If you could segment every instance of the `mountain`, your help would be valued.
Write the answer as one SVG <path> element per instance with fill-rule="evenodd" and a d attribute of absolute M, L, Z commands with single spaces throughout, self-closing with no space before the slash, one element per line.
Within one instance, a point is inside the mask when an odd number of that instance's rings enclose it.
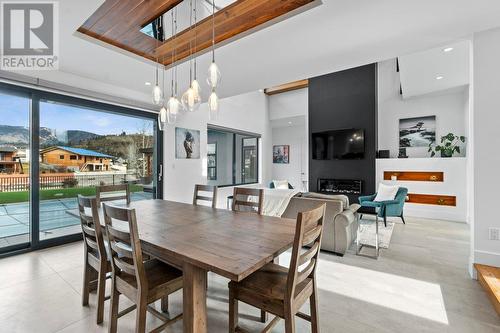
<path fill-rule="evenodd" d="M 101 137 L 100 135 L 93 133 L 84 131 L 76 130 L 68 130 L 66 133 L 66 141 L 68 145 L 76 145 L 80 144 L 85 141 L 93 140 Z"/>
<path fill-rule="evenodd" d="M 43 148 L 56 145 L 77 145 L 85 141 L 97 139 L 101 135 L 84 131 L 75 130 L 71 130 L 63 132 L 62 135 L 57 135 L 52 129 L 45 127 L 41 127 L 39 132 L 40 138 L 40 146 Z M 29 144 L 29 129 L 21 126 L 0 125 L 0 145 L 13 145 L 19 148 L 26 148 Z"/>

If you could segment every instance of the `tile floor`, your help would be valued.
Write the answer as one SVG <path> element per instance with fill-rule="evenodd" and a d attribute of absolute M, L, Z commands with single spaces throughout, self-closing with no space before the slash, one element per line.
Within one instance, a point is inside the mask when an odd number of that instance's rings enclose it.
<path fill-rule="evenodd" d="M 408 218 L 407 225 L 397 223 L 389 249 L 381 251 L 381 257 L 377 260 L 356 256 L 351 252 L 342 258 L 322 252 L 318 272 L 319 284 L 320 322 L 323 333 L 338 332 L 470 332 L 477 333 L 500 332 L 500 318 L 495 312 L 477 282 L 470 279 L 467 272 L 467 263 L 469 252 L 469 234 L 467 225 L 449 222 Z M 91 307 L 81 307 L 81 289 L 83 246 L 80 242 L 63 246 L 3 259 L 0 260 L 0 332 L 69 332 L 106 332 L 108 311 L 106 307 L 104 326 L 95 325 L 95 295 L 91 296 Z M 227 332 L 227 280 L 210 273 L 208 299 L 209 332 Z M 254 320 L 260 312 L 247 306 L 241 306 L 240 324 L 245 328 L 255 332 L 264 327 Z M 133 332 L 135 319 L 133 312 L 119 320 L 118 332 Z M 181 292 L 171 297 L 171 311 L 174 315 L 180 312 L 182 307 Z M 296 319 L 298 332 L 310 332 L 308 324 L 301 319 Z M 165 332 L 182 332 L 182 322 L 168 328 Z M 160 322 L 148 315 L 148 330 Z M 273 332 L 283 332 L 283 325 L 278 325 Z M 122 297 L 121 306 L 126 307 L 129 303 Z M 282 263 L 286 264 L 289 255 L 285 254 Z"/>

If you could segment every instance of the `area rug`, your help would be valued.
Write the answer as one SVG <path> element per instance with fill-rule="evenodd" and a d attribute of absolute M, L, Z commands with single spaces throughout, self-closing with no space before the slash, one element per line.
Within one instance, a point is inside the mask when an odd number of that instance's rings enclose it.
<path fill-rule="evenodd" d="M 375 246 L 375 237 L 376 231 L 375 222 L 373 219 L 369 219 L 363 218 L 360 222 L 360 244 Z M 389 248 L 390 243 L 394 228 L 395 224 L 396 223 L 387 221 L 387 227 L 385 227 L 383 220 L 379 220 L 379 247 L 385 249 Z"/>

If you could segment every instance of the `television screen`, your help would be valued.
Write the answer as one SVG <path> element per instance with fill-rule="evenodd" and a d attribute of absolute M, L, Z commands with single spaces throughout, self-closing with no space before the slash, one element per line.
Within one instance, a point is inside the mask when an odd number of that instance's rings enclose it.
<path fill-rule="evenodd" d="M 364 129 L 344 129 L 342 130 L 334 130 L 316 133 L 312 133 L 312 158 L 316 160 L 347 159 L 360 159 L 364 158 L 365 145 L 364 142 Z"/>

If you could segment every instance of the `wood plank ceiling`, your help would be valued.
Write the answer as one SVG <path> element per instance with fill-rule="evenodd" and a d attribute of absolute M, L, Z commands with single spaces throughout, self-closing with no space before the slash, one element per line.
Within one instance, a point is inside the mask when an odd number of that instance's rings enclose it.
<path fill-rule="evenodd" d="M 174 40 L 171 38 L 162 43 L 155 39 L 140 32 L 141 28 L 179 4 L 183 0 L 106 0 L 97 10 L 78 30 L 79 32 L 151 60 L 161 63 L 167 66 L 172 63 L 172 55 L 175 45 L 176 51 L 175 62 L 189 59 L 190 53 L 190 45 L 197 45 L 197 54 L 203 53 L 209 50 L 212 44 L 212 16 L 208 17 L 200 21 L 195 27 L 181 31 Z M 226 41 L 261 25 L 305 6 L 316 0 L 239 0 L 215 13 L 215 40 L 216 44 Z"/>

